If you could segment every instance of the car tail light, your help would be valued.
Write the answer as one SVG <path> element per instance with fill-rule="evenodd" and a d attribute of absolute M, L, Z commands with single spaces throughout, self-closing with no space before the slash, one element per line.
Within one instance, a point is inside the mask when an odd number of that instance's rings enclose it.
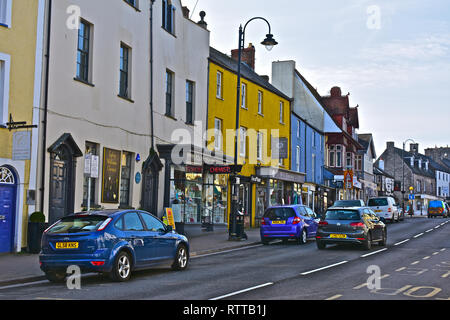
<path fill-rule="evenodd" d="M 324 221 L 320 221 L 319 224 L 319 226 L 324 226 L 328 225 L 328 222 Z"/>
<path fill-rule="evenodd" d="M 265 219 L 263 217 L 261 220 L 261 225 L 266 225 Z"/>
<path fill-rule="evenodd" d="M 350 226 L 358 228 L 363 228 L 365 227 L 364 223 L 360 222 L 353 222 L 355 223 L 350 223 Z"/>
<path fill-rule="evenodd" d="M 101 224 L 97 230 L 98 231 L 103 231 L 108 225 L 112 220 L 112 218 L 109 218 L 107 219 Z"/>
<path fill-rule="evenodd" d="M 439 213 L 443 213 L 443 208 L 439 208 Z"/>
<path fill-rule="evenodd" d="M 388 208 L 388 212 L 391 212 L 391 208 Z"/>
<path fill-rule="evenodd" d="M 301 218 L 296 216 L 293 220 L 292 224 L 295 224 L 293 225 L 298 224 L 303 221 L 302 220 Z"/>
<path fill-rule="evenodd" d="M 94 266 L 103 266 L 105 263 L 105 261 L 91 261 L 91 264 Z"/>

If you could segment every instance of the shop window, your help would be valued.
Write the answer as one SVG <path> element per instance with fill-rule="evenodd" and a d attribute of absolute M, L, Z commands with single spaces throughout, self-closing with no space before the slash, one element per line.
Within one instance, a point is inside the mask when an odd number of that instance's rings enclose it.
<path fill-rule="evenodd" d="M 130 192 L 131 174 L 132 154 L 128 152 L 123 152 L 121 161 L 120 194 L 120 207 L 129 207 L 131 202 L 130 199 Z"/>
<path fill-rule="evenodd" d="M 97 179 L 95 178 L 91 178 L 91 187 L 89 191 L 90 193 L 90 203 L 91 207 L 95 207 L 96 206 L 97 184 Z M 96 156 L 100 155 L 99 154 L 99 145 L 95 143 L 90 142 L 86 142 L 85 145 L 85 153 L 86 155 L 90 154 Z M 89 178 L 88 177 L 84 177 L 83 188 L 83 204 L 81 204 L 85 207 L 87 206 L 88 186 L 88 182 Z"/>

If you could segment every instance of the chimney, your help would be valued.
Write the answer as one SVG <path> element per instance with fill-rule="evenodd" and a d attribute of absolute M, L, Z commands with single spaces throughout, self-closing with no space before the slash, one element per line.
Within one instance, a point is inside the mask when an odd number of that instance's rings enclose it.
<path fill-rule="evenodd" d="M 261 75 L 261 79 L 262 78 L 267 82 L 269 82 L 270 79 L 268 75 Z"/>
<path fill-rule="evenodd" d="M 419 153 L 419 144 L 417 143 L 411 143 L 410 146 L 410 152 L 415 154 Z"/>
<path fill-rule="evenodd" d="M 395 142 L 387 142 L 387 149 L 390 149 L 395 147 Z"/>
<path fill-rule="evenodd" d="M 341 88 L 337 86 L 336 86 L 332 88 L 331 88 L 330 92 L 330 96 L 333 97 L 341 97 L 342 95 Z"/>
<path fill-rule="evenodd" d="M 206 15 L 205 11 L 201 11 L 199 15 L 200 15 L 201 19 L 197 24 L 206 30 L 207 28 L 207 24 L 204 20 L 204 19 Z"/>
<path fill-rule="evenodd" d="M 254 47 L 251 42 L 248 47 L 243 49 L 241 54 L 242 54 L 241 58 L 242 62 L 245 62 L 253 71 L 255 68 L 255 47 Z M 233 51 L 232 49 L 231 55 L 233 60 L 238 61 L 238 54 L 239 50 L 238 49 L 234 49 Z"/>
<path fill-rule="evenodd" d="M 182 7 L 182 11 L 184 18 L 185 18 L 189 19 L 189 15 L 190 11 L 188 8 L 189 7 L 184 6 Z"/>

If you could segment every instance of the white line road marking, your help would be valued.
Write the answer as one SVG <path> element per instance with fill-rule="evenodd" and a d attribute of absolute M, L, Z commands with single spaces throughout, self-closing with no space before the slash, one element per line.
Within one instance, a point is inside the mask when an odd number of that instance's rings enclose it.
<path fill-rule="evenodd" d="M 353 288 L 353 289 L 357 290 L 367 286 L 367 282 L 365 283 L 364 283 Z M 378 278 L 381 280 L 390 276 L 389 274 L 386 274 L 380 277 Z"/>
<path fill-rule="evenodd" d="M 415 234 L 414 238 L 417 238 L 425 234 L 423 233 L 421 233 L 416 235 Z"/>
<path fill-rule="evenodd" d="M 442 248 L 440 251 L 442 252 L 446 250 L 446 248 Z"/>
<path fill-rule="evenodd" d="M 257 244 L 259 245 L 249 246 L 238 248 L 222 251 L 210 253 L 202 254 L 198 255 L 194 255 L 189 258 L 192 259 L 199 258 L 203 257 L 227 253 L 237 251 L 254 248 L 264 246 L 261 244 Z"/>
<path fill-rule="evenodd" d="M 387 248 L 383 248 L 383 249 L 373 252 L 363 255 L 360 256 L 362 257 L 366 257 L 382 252 L 387 250 Z"/>
<path fill-rule="evenodd" d="M 337 295 L 331 297 L 324 300 L 335 300 L 340 298 L 341 297 L 343 296 L 341 294 L 337 294 Z"/>
<path fill-rule="evenodd" d="M 397 246 L 407 242 L 411 240 L 410 239 L 406 239 L 406 240 L 396 243 L 395 246 Z"/>
<path fill-rule="evenodd" d="M 305 272 L 301 273 L 301 275 L 306 275 L 323 270 L 334 267 L 335 266 L 336 266 L 347 263 L 349 261 L 341 261 L 341 262 L 334 264 L 330 265 L 320 268 Z"/>
<path fill-rule="evenodd" d="M 437 225 L 434 229 L 438 229 L 440 226 L 441 225 Z"/>
<path fill-rule="evenodd" d="M 430 229 L 424 232 L 428 233 L 432 231 L 434 230 L 432 229 Z"/>
<path fill-rule="evenodd" d="M 17 288 L 22 287 L 34 285 L 36 284 L 49 283 L 49 281 L 47 280 L 40 280 L 42 281 L 38 281 L 25 283 L 11 285 L 0 287 L 0 290 L 13 288 Z"/>
<path fill-rule="evenodd" d="M 241 290 L 228 294 L 214 298 L 210 299 L 211 301 L 223 299 L 229 297 L 240 294 L 241 293 L 247 292 L 258 289 L 264 287 L 268 286 L 273 285 L 273 282 L 270 282 L 263 284 L 246 289 Z"/>
<path fill-rule="evenodd" d="M 396 270 L 395 271 L 399 272 L 404 270 L 408 268 L 405 267 L 400 267 L 402 268 L 399 268 Z"/>
<path fill-rule="evenodd" d="M 439 224 L 442 226 L 444 226 L 446 222 L 444 223 Z"/>
<path fill-rule="evenodd" d="M 430 256 L 427 256 L 422 259 L 425 260 L 426 260 L 430 258 Z"/>
<path fill-rule="evenodd" d="M 439 252 L 434 252 L 433 255 L 435 255 L 439 254 Z"/>
<path fill-rule="evenodd" d="M 419 263 L 420 263 L 420 261 L 416 261 L 412 263 L 411 264 L 411 265 L 415 265 Z"/>

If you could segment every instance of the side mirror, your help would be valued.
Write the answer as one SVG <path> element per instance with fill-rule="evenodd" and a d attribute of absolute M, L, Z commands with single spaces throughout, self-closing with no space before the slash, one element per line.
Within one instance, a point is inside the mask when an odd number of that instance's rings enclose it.
<path fill-rule="evenodd" d="M 167 225 L 166 228 L 166 233 L 170 233 L 173 232 L 173 227 L 171 225 Z"/>

